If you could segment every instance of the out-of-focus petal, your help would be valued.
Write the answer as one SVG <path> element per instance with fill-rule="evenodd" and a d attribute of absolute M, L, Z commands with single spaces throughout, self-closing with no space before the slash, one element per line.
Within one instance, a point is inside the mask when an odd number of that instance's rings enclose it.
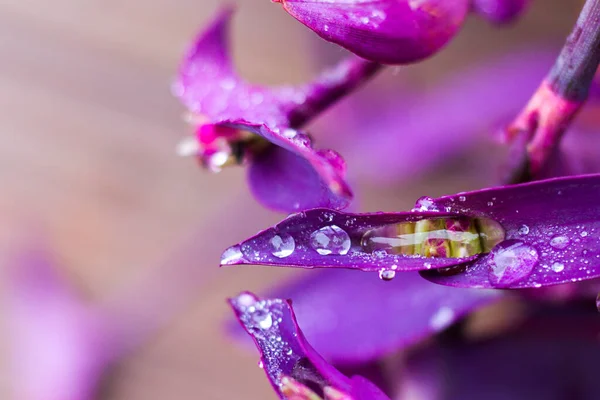
<path fill-rule="evenodd" d="M 331 389 L 341 392 L 350 400 L 385 400 L 389 398 L 365 379 L 356 378 L 350 379 L 342 374 L 324 360 L 311 346 L 306 340 L 298 325 L 290 302 L 279 299 L 272 299 L 260 300 L 252 294 L 247 292 L 229 300 L 239 322 L 252 337 L 261 354 L 262 365 L 272 386 L 281 398 L 285 398 L 284 393 L 287 385 L 285 379 L 291 378 L 294 382 L 311 389 L 320 391 L 319 396 Z"/>
<path fill-rule="evenodd" d="M 503 126 L 525 103 L 551 65 L 555 55 L 552 51 L 529 50 L 516 52 L 507 57 L 494 59 L 463 69 L 429 90 L 417 93 L 411 91 L 400 93 L 377 100 L 377 107 L 369 106 L 379 94 L 367 90 L 358 94 L 347 103 L 344 113 L 334 113 L 335 123 L 347 136 L 347 140 L 338 144 L 333 137 L 329 139 L 344 155 L 355 175 L 381 184 L 410 179 L 453 157 L 478 158 L 477 146 L 487 142 L 491 147 L 490 134 Z"/>
<path fill-rule="evenodd" d="M 433 200 L 433 206 L 453 212 L 472 216 L 489 218 L 501 224 L 505 231 L 505 240 L 495 247 L 489 254 L 483 255 L 467 265 L 465 271 L 454 275 L 440 274 L 436 271 L 423 271 L 422 275 L 434 282 L 451 286 L 489 288 L 493 287 L 514 288 L 537 287 L 585 280 L 600 277 L 600 202 L 600 174 L 546 180 L 518 185 L 488 189 L 448 196 Z"/>
<path fill-rule="evenodd" d="M 413 250 L 412 245 L 408 246 L 406 254 L 401 249 L 395 255 L 387 251 L 374 248 L 366 238 L 368 233 L 380 228 L 392 227 L 405 224 L 412 233 L 408 233 L 413 240 L 427 241 L 418 233 L 414 234 L 415 227 L 430 220 L 445 224 L 444 217 L 455 217 L 457 215 L 439 212 L 421 212 L 354 214 L 339 212 L 328 209 L 314 209 L 290 215 L 276 226 L 263 231 L 251 238 L 226 250 L 222 256 L 221 265 L 257 264 L 262 265 L 308 268 L 323 267 L 360 269 L 364 271 L 380 271 L 384 279 L 395 276 L 396 271 L 415 270 L 452 266 L 475 259 L 477 255 L 451 257 L 447 256 L 433 257 L 412 254 Z"/>
<path fill-rule="evenodd" d="M 600 388 L 595 371 L 600 349 L 596 338 L 600 330 L 597 313 L 592 310 L 585 316 L 579 311 L 573 318 L 573 310 L 565 310 L 562 314 L 549 318 L 535 317 L 519 330 L 502 337 L 475 343 L 454 342 L 428 349 L 407 360 L 407 369 L 403 375 L 399 400 L 412 393 L 428 393 L 427 399 L 446 400 L 475 399 L 506 400 L 520 400 L 539 399 L 558 400 L 572 398 L 593 400 L 600 396 Z"/>
<path fill-rule="evenodd" d="M 14 266 L 9 271 L 9 277 L 7 294 L 7 314 L 12 342 L 11 351 L 13 372 L 12 381 L 15 390 L 16 398 L 26 400 L 76 400 L 91 399 L 103 369 L 111 354 L 103 347 L 102 334 L 95 322 L 93 313 L 77 299 L 53 269 L 48 260 L 47 255 L 40 251 L 29 251 L 21 255 Z"/>
<path fill-rule="evenodd" d="M 403 64 L 416 62 L 435 54 L 458 32 L 468 11 L 469 5 L 467 0 L 452 1 L 436 0 L 415 1 L 401 0 L 377 0 L 373 1 L 351 0 L 316 1 L 312 0 L 276 0 L 282 3 L 288 13 L 326 40 L 333 42 L 364 58 L 386 64 Z"/>
<path fill-rule="evenodd" d="M 390 282 L 383 282 L 375 276 L 353 271 L 336 269 L 312 273 L 303 279 L 273 290 L 269 297 L 289 298 L 293 299 L 295 313 L 306 337 L 319 353 L 337 365 L 366 362 L 406 347 L 443 330 L 474 309 L 499 299 L 501 293 L 494 291 L 450 288 L 433 284 L 423 279 L 415 272 L 402 273 Z"/>
<path fill-rule="evenodd" d="M 529 4 L 529 0 L 471 0 L 473 11 L 489 21 L 500 24 L 504 23 L 508 23 L 513 21 L 524 12 Z"/>

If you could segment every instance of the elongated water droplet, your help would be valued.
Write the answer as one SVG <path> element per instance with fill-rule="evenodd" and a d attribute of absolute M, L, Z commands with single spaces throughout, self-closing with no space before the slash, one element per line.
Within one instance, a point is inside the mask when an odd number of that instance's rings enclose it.
<path fill-rule="evenodd" d="M 349 236 L 346 231 L 336 225 L 331 225 L 319 229 L 311 234 L 310 241 L 311 247 L 321 255 L 344 255 L 348 253 L 351 245 L 351 241 Z"/>
<path fill-rule="evenodd" d="M 488 276 L 492 285 L 498 287 L 508 287 L 528 277 L 538 262 L 539 257 L 537 251 L 532 247 L 521 241 L 515 240 L 506 240 L 495 247 L 492 251 L 492 258 Z"/>
<path fill-rule="evenodd" d="M 283 258 L 287 257 L 293 253 L 295 249 L 295 242 L 293 238 L 288 234 L 282 234 L 280 235 L 275 235 L 270 241 L 272 248 L 272 254 L 279 258 Z"/>
<path fill-rule="evenodd" d="M 395 278 L 396 272 L 396 271 L 388 269 L 381 269 L 379 272 L 379 278 L 382 280 L 386 281 L 390 281 Z"/>
<path fill-rule="evenodd" d="M 570 241 L 568 237 L 564 236 L 557 236 L 553 238 L 552 238 L 550 242 L 551 247 L 561 250 L 567 248 L 570 242 Z"/>

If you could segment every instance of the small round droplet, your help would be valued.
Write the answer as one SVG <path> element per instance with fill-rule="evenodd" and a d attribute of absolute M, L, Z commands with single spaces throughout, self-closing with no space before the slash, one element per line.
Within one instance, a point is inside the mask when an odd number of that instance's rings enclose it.
<path fill-rule="evenodd" d="M 464 196 L 459 196 L 458 200 L 462 202 L 466 201 L 466 197 Z"/>
<path fill-rule="evenodd" d="M 397 271 L 386 269 L 381 269 L 379 272 L 379 278 L 382 280 L 386 281 L 390 281 L 395 278 L 396 272 Z"/>
<path fill-rule="evenodd" d="M 271 314 L 263 310 L 256 310 L 252 315 L 252 319 L 253 321 L 260 329 L 265 330 L 270 329 L 273 324 L 273 320 Z"/>
<path fill-rule="evenodd" d="M 224 251 L 221 257 L 221 265 L 231 265 L 243 259 L 243 255 L 238 245 L 229 248 Z"/>
<path fill-rule="evenodd" d="M 561 272 L 563 271 L 565 267 L 563 263 L 558 262 L 554 262 L 551 267 L 551 269 L 555 272 Z"/>
<path fill-rule="evenodd" d="M 587 237 L 588 236 L 588 232 L 586 231 L 584 231 L 580 233 L 580 235 L 583 239 L 583 237 Z"/>
<path fill-rule="evenodd" d="M 552 238 L 550 242 L 551 247 L 561 250 L 566 248 L 569 245 L 570 241 L 568 237 L 564 236 L 557 236 L 553 238 Z"/>
<path fill-rule="evenodd" d="M 330 225 L 332 226 L 327 226 L 315 231 L 311 234 L 310 241 L 311 247 L 321 255 L 344 255 L 348 253 L 351 245 L 351 241 L 349 236 L 346 231 L 336 225 Z"/>
<path fill-rule="evenodd" d="M 526 225 L 522 225 L 519 229 L 518 231 L 520 235 L 526 235 L 528 234 L 530 230 L 528 226 Z"/>
<path fill-rule="evenodd" d="M 492 259 L 490 265 L 488 277 L 492 285 L 498 287 L 508 287 L 528 277 L 532 272 L 533 268 L 537 265 L 539 257 L 537 251 L 532 247 L 521 241 L 515 240 L 506 240 L 495 247 L 492 251 Z"/>
<path fill-rule="evenodd" d="M 293 238 L 288 234 L 283 234 L 279 235 L 275 235 L 270 241 L 270 245 L 272 246 L 272 254 L 279 258 L 283 258 L 287 257 L 293 253 L 295 249 L 295 242 Z"/>

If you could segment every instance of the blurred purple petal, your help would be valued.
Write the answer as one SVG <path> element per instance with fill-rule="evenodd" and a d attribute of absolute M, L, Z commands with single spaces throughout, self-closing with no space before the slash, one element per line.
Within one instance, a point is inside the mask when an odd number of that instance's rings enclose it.
<path fill-rule="evenodd" d="M 279 299 L 260 300 L 251 293 L 247 292 L 229 300 L 230 304 L 242 326 L 252 337 L 261 353 L 261 359 L 263 367 L 272 386 L 281 398 L 286 398 L 282 392 L 287 385 L 284 379 L 291 378 L 296 383 L 325 392 L 330 388 L 352 396 L 350 400 L 385 400 L 389 398 L 367 381 L 363 379 L 349 379 L 326 362 L 310 345 L 306 340 L 296 321 L 290 302 Z"/>
<path fill-rule="evenodd" d="M 565 312 L 550 319 L 535 318 L 518 331 L 503 337 L 476 343 L 451 343 L 426 350 L 409 359 L 403 383 L 404 393 L 427 393 L 429 399 L 446 400 L 477 399 L 502 400 L 528 400 L 533 399 L 558 400 L 575 398 L 592 400 L 600 397 L 600 385 L 597 379 L 596 366 L 600 351 L 596 336 L 600 331 L 597 313 L 578 314 L 574 319 L 572 309 Z M 587 329 L 592 329 L 584 337 L 572 332 L 564 332 L 566 327 L 573 327 L 583 333 Z"/>
<path fill-rule="evenodd" d="M 364 240 L 366 233 L 378 228 L 407 223 L 414 225 L 430 220 L 443 221 L 443 217 L 454 217 L 455 215 L 437 212 L 420 212 L 357 214 L 345 213 L 327 209 L 314 209 L 291 215 L 274 227 L 263 231 L 251 238 L 226 250 L 221 257 L 221 265 L 257 264 L 262 265 L 309 268 L 323 267 L 359 269 L 366 271 L 380 271 L 383 279 L 392 278 L 396 271 L 409 270 L 417 270 L 452 266 L 474 259 L 477 255 L 461 257 L 427 257 L 409 254 L 391 254 L 387 251 L 368 248 Z"/>
<path fill-rule="evenodd" d="M 537 287 L 585 280 L 600 277 L 600 202 L 600 174 L 574 177 L 560 178 L 518 185 L 487 189 L 439 198 L 433 201 L 434 206 L 454 212 L 471 216 L 491 218 L 505 228 L 505 240 L 493 249 L 491 253 L 483 255 L 467 265 L 466 272 L 453 275 L 441 275 L 436 271 L 421 272 L 424 276 L 434 282 L 450 286 L 488 288 L 494 287 L 515 288 Z"/>
<path fill-rule="evenodd" d="M 469 5 L 467 0 L 452 1 L 436 0 L 427 0 L 418 2 L 403 0 L 379 0 L 373 1 L 351 0 L 314 1 L 306 0 L 276 0 L 282 3 L 288 13 L 326 40 L 337 44 L 364 58 L 386 64 L 403 64 L 416 62 L 435 54 L 458 32 L 467 13 Z"/>
<path fill-rule="evenodd" d="M 489 21 L 500 24 L 512 22 L 524 12 L 529 4 L 530 0 L 471 0 L 473 11 Z"/>
<path fill-rule="evenodd" d="M 337 365 L 370 361 L 413 344 L 446 328 L 474 309 L 499 299 L 500 293 L 496 291 L 452 288 L 431 284 L 414 272 L 403 273 L 390 282 L 383 282 L 373 275 L 337 269 L 315 272 L 300 280 L 274 290 L 268 297 L 293 298 L 295 313 L 306 337 L 319 353 Z"/>
<path fill-rule="evenodd" d="M 91 399 L 110 355 L 103 345 L 103 332 L 99 330 L 92 311 L 78 300 L 52 268 L 45 255 L 39 251 L 31 251 L 21 255 L 15 266 L 11 268 L 7 298 L 9 329 L 13 341 L 11 348 L 14 374 L 11 378 L 18 399 L 29 400 L 76 400 Z"/>

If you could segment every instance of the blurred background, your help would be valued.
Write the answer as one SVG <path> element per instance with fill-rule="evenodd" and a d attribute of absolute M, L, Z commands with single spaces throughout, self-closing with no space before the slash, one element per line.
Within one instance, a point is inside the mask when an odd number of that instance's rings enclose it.
<path fill-rule="evenodd" d="M 170 93 L 170 85 L 189 40 L 209 20 L 220 4 L 218 0 L 177 1 L 5 0 L 0 3 L 0 203 L 0 258 L 6 267 L 16 242 L 21 246 L 33 236 L 45 243 L 61 272 L 87 302 L 102 302 L 145 276 L 161 276 L 157 297 L 176 293 L 182 300 L 168 309 L 170 316 L 158 331 L 116 366 L 105 380 L 99 399 L 266 399 L 275 397 L 257 364 L 258 354 L 233 345 L 223 333 L 222 322 L 231 316 L 224 299 L 244 289 L 259 291 L 299 273 L 258 267 L 218 269 L 221 250 L 282 218 L 261 208 L 248 193 L 242 168 L 230 168 L 215 176 L 204 171 L 192 160 L 176 157 L 175 145 L 192 130 L 182 119 L 184 109 Z M 239 7 L 233 25 L 234 53 L 240 72 L 250 80 L 263 83 L 303 82 L 325 65 L 344 54 L 340 49 L 320 43 L 314 34 L 285 14 L 281 7 L 266 0 L 237 0 Z M 538 0 L 516 25 L 499 30 L 472 16 L 459 36 L 442 53 L 417 66 L 390 69 L 376 80 L 387 84 L 396 80 L 429 89 L 466 64 L 525 47 L 541 45 L 559 49 L 568 33 L 583 2 L 579 0 L 552 2 Z M 449 167 L 443 173 L 429 173 L 410 182 L 379 188 L 371 182 L 355 181 L 361 210 L 400 210 L 411 206 L 417 197 L 465 190 L 479 185 Z M 10 383 L 6 373 L 0 372 L 4 394 Z M 325 120 L 313 134 L 318 138 Z"/>

